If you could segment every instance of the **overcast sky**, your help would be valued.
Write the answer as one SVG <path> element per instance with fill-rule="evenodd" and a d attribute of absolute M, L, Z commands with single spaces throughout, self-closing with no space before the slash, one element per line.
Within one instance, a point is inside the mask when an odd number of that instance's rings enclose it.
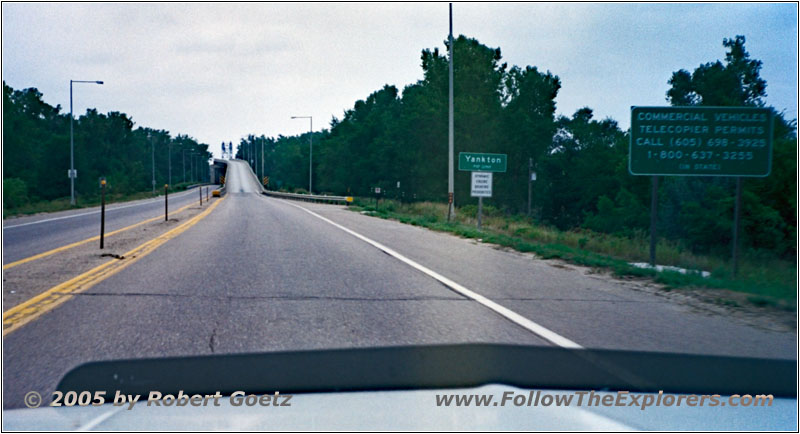
<path fill-rule="evenodd" d="M 332 117 L 341 118 L 344 111 L 388 83 L 401 88 L 422 78 L 420 50 L 442 46 L 448 30 L 448 3 L 339 4 L 105 3 L 48 4 L 42 3 L 2 4 L 2 79 L 15 89 L 38 87 L 46 102 L 69 111 L 69 80 L 105 80 L 105 85 L 75 85 L 75 115 L 93 106 L 102 112 L 119 111 L 129 114 L 136 124 L 186 134 L 208 144 L 217 156 L 220 142 L 237 141 L 248 134 L 291 135 L 308 131 L 308 121 L 289 119 L 291 115 L 313 115 L 315 130 L 328 127 Z M 454 4 L 454 33 L 468 35 L 491 47 L 500 47 L 505 61 L 512 65 L 532 65 L 560 76 L 562 87 L 557 98 L 557 113 L 569 115 L 582 106 L 591 106 L 598 118 L 613 117 L 624 128 L 629 127 L 630 105 L 666 105 L 667 79 L 678 69 L 692 70 L 703 63 L 724 58 L 723 38 L 743 34 L 750 56 L 763 61 L 762 77 L 767 80 L 767 103 L 786 112 L 788 118 L 797 118 L 797 4 L 744 4 L 585 4 L 545 3 L 523 4 Z"/>

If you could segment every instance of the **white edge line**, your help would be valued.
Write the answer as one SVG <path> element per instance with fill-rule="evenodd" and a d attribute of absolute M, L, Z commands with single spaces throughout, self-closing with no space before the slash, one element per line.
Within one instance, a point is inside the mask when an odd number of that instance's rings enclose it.
<path fill-rule="evenodd" d="M 3 230 L 19 227 L 42 223 L 66 219 L 100 213 L 100 210 L 66 216 L 47 219 L 15 225 L 7 226 L 3 224 Z M 138 206 L 146 205 L 161 198 L 155 198 L 151 199 L 147 199 L 147 202 L 127 205 L 111 208 L 107 208 L 106 212 Z M 183 197 L 194 189 L 174 195 L 176 197 Z"/>
<path fill-rule="evenodd" d="M 441 275 L 385 246 L 308 209 L 290 202 L 281 200 L 283 202 L 303 210 L 316 217 L 383 251 L 388 254 L 435 279 L 455 291 L 474 300 L 520 326 L 530 331 L 548 341 L 560 347 L 574 349 L 582 349 L 582 346 L 542 326 L 507 308 Z"/>
<path fill-rule="evenodd" d="M 110 410 L 91 420 L 84 425 L 76 429 L 75 431 L 88 431 L 92 429 L 110 417 L 124 408 L 123 406 L 116 408 Z"/>

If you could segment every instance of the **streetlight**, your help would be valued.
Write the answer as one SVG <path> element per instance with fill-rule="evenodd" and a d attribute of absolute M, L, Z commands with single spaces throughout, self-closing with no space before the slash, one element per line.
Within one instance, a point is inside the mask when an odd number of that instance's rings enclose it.
<path fill-rule="evenodd" d="M 312 164 L 313 142 L 313 116 L 292 116 L 291 119 L 301 119 L 308 118 L 310 121 L 309 147 L 309 194 L 313 194 L 312 187 Z"/>
<path fill-rule="evenodd" d="M 451 218 L 455 211 L 454 206 L 454 74 L 453 57 L 454 51 L 453 30 L 452 7 L 452 2 L 449 5 L 449 63 L 448 113 L 448 208 L 447 221 L 450 222 Z"/>
<path fill-rule="evenodd" d="M 168 144 L 168 185 L 172 185 L 171 172 L 171 151 L 172 141 L 170 140 Z"/>
<path fill-rule="evenodd" d="M 262 136 L 261 139 L 261 178 L 262 184 L 263 186 L 264 168 L 264 136 Z"/>
<path fill-rule="evenodd" d="M 194 173 L 195 175 L 194 166 L 194 160 L 195 152 L 190 152 L 190 181 L 193 182 L 194 182 Z"/>
<path fill-rule="evenodd" d="M 69 171 L 71 195 L 70 205 L 73 206 L 77 203 L 75 202 L 74 183 L 74 179 L 76 178 L 77 174 L 74 168 L 74 150 L 73 117 L 73 83 L 90 83 L 102 85 L 103 81 L 70 80 L 70 173 Z"/>
<path fill-rule="evenodd" d="M 186 174 L 185 155 L 186 149 L 182 149 L 182 156 L 183 174 L 183 183 L 187 182 L 186 181 Z"/>
<path fill-rule="evenodd" d="M 156 192 L 155 189 L 156 183 L 155 179 L 154 150 L 155 143 L 152 139 L 150 134 L 148 131 L 148 140 L 150 141 L 151 145 L 151 165 L 152 173 L 152 193 L 155 197 Z"/>

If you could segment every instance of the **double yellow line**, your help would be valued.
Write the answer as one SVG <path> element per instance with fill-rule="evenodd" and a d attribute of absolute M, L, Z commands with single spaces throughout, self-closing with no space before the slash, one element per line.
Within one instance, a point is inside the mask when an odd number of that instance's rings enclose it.
<path fill-rule="evenodd" d="M 74 295 L 82 292 L 127 267 L 148 254 L 163 244 L 177 236 L 197 223 L 215 209 L 225 198 L 223 197 L 199 214 L 180 225 L 153 239 L 125 253 L 122 260 L 113 259 L 84 273 L 58 285 L 16 306 L 3 313 L 3 337 L 70 299 Z"/>

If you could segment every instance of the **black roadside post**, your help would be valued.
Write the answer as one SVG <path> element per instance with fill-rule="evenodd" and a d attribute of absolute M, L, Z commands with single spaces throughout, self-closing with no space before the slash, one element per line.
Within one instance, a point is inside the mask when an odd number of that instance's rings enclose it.
<path fill-rule="evenodd" d="M 206 202 L 209 202 L 210 199 L 209 194 L 210 194 L 209 191 L 210 187 L 206 187 Z"/>
<path fill-rule="evenodd" d="M 734 211 L 734 218 L 732 248 L 732 273 L 733 277 L 736 277 L 738 270 L 738 244 L 740 220 L 741 209 L 742 177 L 736 177 L 736 193 Z"/>
<path fill-rule="evenodd" d="M 201 207 L 202 205 L 202 187 L 200 187 L 198 188 L 199 194 L 199 201 Z"/>
<path fill-rule="evenodd" d="M 165 197 L 165 221 L 168 221 L 168 184 L 166 184 L 164 185 Z"/>
<path fill-rule="evenodd" d="M 104 249 L 104 238 L 105 204 L 105 196 L 106 182 L 105 178 L 101 178 L 100 182 L 101 190 L 101 216 L 100 239 L 100 249 Z"/>
<path fill-rule="evenodd" d="M 658 176 L 652 176 L 651 210 L 650 235 L 650 263 L 654 268 L 656 265 L 656 248 L 657 226 L 657 215 L 658 193 Z"/>

